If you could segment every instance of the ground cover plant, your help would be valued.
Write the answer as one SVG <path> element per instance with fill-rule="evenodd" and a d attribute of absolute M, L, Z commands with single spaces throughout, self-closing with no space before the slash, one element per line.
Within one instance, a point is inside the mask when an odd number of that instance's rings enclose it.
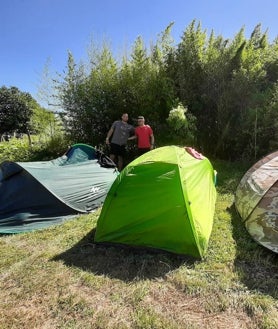
<path fill-rule="evenodd" d="M 160 328 L 181 328 L 185 329 L 204 328 L 249 328 L 272 329 L 277 328 L 278 294 L 278 268 L 277 255 L 255 243 L 245 229 L 233 206 L 234 192 L 241 177 L 249 165 L 218 161 L 211 161 L 218 172 L 217 200 L 214 224 L 207 254 L 203 260 L 195 260 L 191 258 L 166 253 L 126 248 L 97 246 L 92 242 L 100 210 L 88 215 L 83 215 L 66 223 L 40 231 L 15 235 L 0 235 L 0 301 L 1 305 L 0 320 L 0 328 L 67 328 Z"/>
<path fill-rule="evenodd" d="M 9 142 L 4 142 L 0 143 L 0 163 L 4 161 L 16 161 L 20 162 L 29 161 L 45 161 L 54 159 L 64 154 L 68 148 L 69 142 L 64 139 L 62 135 L 58 135 L 51 138 L 47 138 L 43 141 L 39 140 L 37 136 L 32 136 L 33 141 L 31 146 L 26 135 L 24 135 L 22 139 L 11 138 Z"/>

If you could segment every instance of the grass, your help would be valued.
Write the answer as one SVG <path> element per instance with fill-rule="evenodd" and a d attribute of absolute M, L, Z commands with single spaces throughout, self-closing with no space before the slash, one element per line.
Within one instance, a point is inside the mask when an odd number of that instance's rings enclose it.
<path fill-rule="evenodd" d="M 278 307 L 278 270 L 277 255 L 255 243 L 245 229 L 233 206 L 233 198 L 236 187 L 247 166 L 219 161 L 213 161 L 214 166 L 218 173 L 217 199 L 214 224 L 208 250 L 205 259 L 197 260 L 167 253 L 99 246 L 93 245 L 93 238 L 98 217 L 100 210 L 92 214 L 80 216 L 63 224 L 40 231 L 15 235 L 0 236 L 0 301 L 1 305 L 0 320 L 0 328 L 7 329 L 17 328 L 68 329 L 85 329 L 89 328 L 108 329 L 149 329 L 243 328 L 254 329 L 273 329 L 278 327 L 277 315 Z"/>

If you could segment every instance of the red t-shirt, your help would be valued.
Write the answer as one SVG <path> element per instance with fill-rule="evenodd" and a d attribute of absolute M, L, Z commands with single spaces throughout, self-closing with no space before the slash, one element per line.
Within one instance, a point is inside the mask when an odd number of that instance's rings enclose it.
<path fill-rule="evenodd" d="M 137 141 L 138 148 L 150 148 L 151 144 L 150 143 L 150 137 L 153 133 L 152 128 L 148 125 L 142 125 L 144 126 L 139 126 L 135 128 L 135 135 L 137 136 L 138 142 Z"/>

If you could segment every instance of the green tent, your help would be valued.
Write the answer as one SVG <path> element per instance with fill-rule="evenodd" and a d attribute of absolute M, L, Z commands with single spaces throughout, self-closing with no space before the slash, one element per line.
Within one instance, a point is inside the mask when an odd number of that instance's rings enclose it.
<path fill-rule="evenodd" d="M 118 174 L 114 163 L 101 152 L 86 144 L 75 144 L 70 148 L 66 154 L 56 159 L 49 161 L 25 162 L 17 162 L 5 161 L 0 164 L 0 233 L 17 233 L 41 229 L 51 225 L 60 223 L 79 214 L 88 213 L 96 209 L 102 205 L 109 189 Z"/>
<path fill-rule="evenodd" d="M 151 151 L 139 157 L 129 164 L 125 168 L 112 184 L 105 201 L 97 224 L 94 242 L 99 243 L 114 243 L 135 246 L 149 247 L 168 251 L 179 254 L 185 254 L 200 258 L 205 254 L 212 228 L 216 197 L 215 180 L 215 172 L 209 160 L 192 149 L 174 146 L 165 146 Z"/>

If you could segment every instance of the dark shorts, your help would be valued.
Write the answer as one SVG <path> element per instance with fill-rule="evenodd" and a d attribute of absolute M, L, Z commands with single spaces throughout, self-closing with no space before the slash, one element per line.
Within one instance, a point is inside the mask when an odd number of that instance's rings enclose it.
<path fill-rule="evenodd" d="M 124 145 L 120 145 L 112 143 L 110 145 L 110 154 L 112 154 L 116 156 L 120 156 L 124 157 L 126 153 L 126 146 Z"/>
<path fill-rule="evenodd" d="M 150 152 L 150 148 L 138 148 L 137 152 L 139 156 L 143 154 L 148 152 L 149 150 Z"/>

